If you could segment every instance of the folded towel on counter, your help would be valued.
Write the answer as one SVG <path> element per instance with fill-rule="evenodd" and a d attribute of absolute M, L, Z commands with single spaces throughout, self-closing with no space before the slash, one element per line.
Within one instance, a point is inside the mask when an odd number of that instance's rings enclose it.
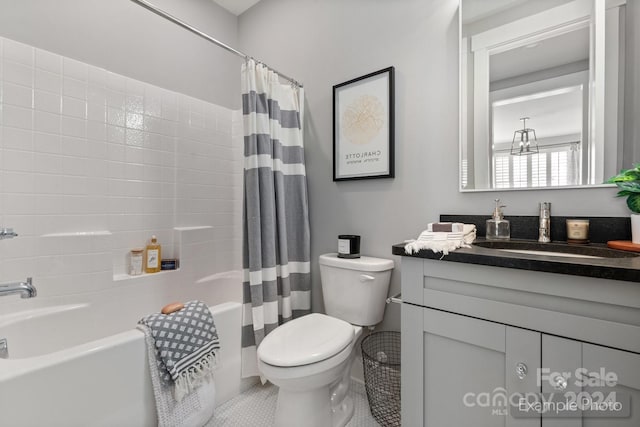
<path fill-rule="evenodd" d="M 444 240 L 459 240 L 464 237 L 464 233 L 450 232 L 437 232 L 423 231 L 420 235 L 417 240 L 421 241 Z"/>
<path fill-rule="evenodd" d="M 408 242 L 405 246 L 405 251 L 408 255 L 421 250 L 431 250 L 435 253 L 441 252 L 446 255 L 458 248 L 463 247 L 469 247 L 476 237 L 476 226 L 472 224 L 463 224 L 462 232 L 438 232 L 426 230 L 421 233 L 418 239 Z"/>
<path fill-rule="evenodd" d="M 139 321 L 138 328 L 144 333 L 149 361 L 149 366 L 157 409 L 159 426 L 202 426 L 212 417 L 215 407 L 215 390 L 212 375 L 217 364 L 220 345 L 216 328 L 210 311 L 204 303 L 197 301 L 192 301 L 185 304 L 183 309 L 166 315 L 159 313 L 147 316 Z"/>

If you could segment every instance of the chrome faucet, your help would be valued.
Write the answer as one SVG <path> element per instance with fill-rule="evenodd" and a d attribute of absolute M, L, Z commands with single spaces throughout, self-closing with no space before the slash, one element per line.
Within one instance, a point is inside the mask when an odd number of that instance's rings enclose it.
<path fill-rule="evenodd" d="M 37 289 L 33 286 L 31 277 L 28 277 L 26 282 L 17 282 L 5 284 L 0 284 L 0 296 L 4 296 L 14 294 L 20 294 L 21 298 L 32 298 L 37 296 Z"/>
<path fill-rule="evenodd" d="M 550 224 L 551 216 L 551 202 L 540 202 L 539 227 L 539 236 L 538 241 L 542 243 L 546 243 L 551 242 L 551 222 Z"/>

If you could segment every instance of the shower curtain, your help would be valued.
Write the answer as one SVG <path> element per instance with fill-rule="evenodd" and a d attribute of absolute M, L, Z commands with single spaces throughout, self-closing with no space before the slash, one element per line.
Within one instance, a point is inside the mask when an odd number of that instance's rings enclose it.
<path fill-rule="evenodd" d="M 310 232 L 309 228 L 307 190 L 302 133 L 303 89 L 280 83 L 277 74 L 251 59 L 242 65 L 242 97 L 244 140 L 243 268 L 242 377 L 258 375 L 256 350 L 263 338 L 280 324 L 310 312 Z"/>

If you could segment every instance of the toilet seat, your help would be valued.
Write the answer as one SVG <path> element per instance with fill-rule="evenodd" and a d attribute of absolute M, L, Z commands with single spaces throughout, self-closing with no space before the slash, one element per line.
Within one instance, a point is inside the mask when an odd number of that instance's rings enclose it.
<path fill-rule="evenodd" d="M 281 325 L 265 337 L 258 348 L 257 355 L 262 362 L 276 367 L 290 367 L 301 366 L 319 362 L 332 357 L 344 350 L 354 339 L 354 329 L 352 325 L 342 320 L 318 313 L 312 313 Z"/>

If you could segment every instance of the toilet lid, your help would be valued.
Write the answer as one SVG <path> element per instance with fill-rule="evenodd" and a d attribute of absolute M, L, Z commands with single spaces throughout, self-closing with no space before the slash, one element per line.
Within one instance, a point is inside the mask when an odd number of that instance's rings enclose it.
<path fill-rule="evenodd" d="M 352 342 L 354 335 L 354 329 L 352 325 L 342 320 L 318 313 L 313 313 L 288 322 L 278 327 L 264 338 L 257 350 L 258 359 L 273 366 L 288 367 L 306 365 L 327 359 L 337 354 Z"/>

